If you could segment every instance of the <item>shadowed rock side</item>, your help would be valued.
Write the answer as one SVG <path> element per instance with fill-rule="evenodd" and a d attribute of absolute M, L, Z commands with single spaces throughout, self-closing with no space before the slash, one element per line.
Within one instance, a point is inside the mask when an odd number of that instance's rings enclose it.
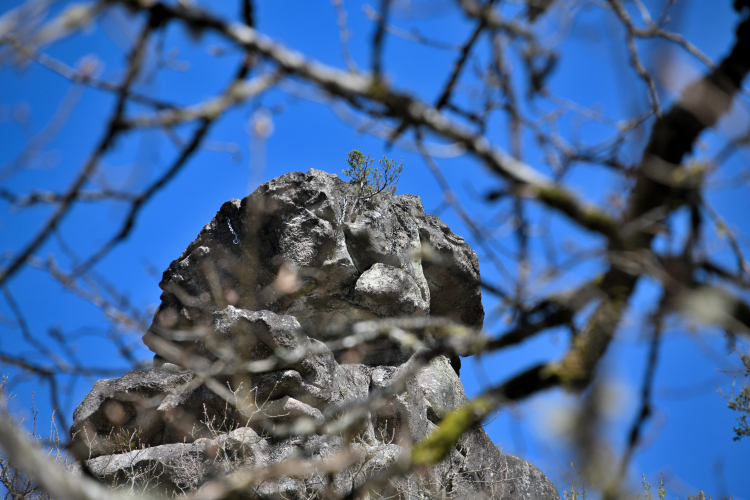
<path fill-rule="evenodd" d="M 437 218 L 425 215 L 419 197 L 382 195 L 366 200 L 356 198 L 356 188 L 325 172 L 291 173 L 264 184 L 248 198 L 226 202 L 213 220 L 164 273 L 162 302 L 143 341 L 157 353 L 153 369 L 132 371 L 118 379 L 100 380 L 76 410 L 71 431 L 75 442 L 89 453 L 88 469 L 108 483 L 155 492 L 179 493 L 195 490 L 211 479 L 254 467 L 268 473 L 291 459 L 310 472 L 291 477 L 293 471 L 269 476 L 247 492 L 248 498 L 312 498 L 346 494 L 407 456 L 410 444 L 422 440 L 446 414 L 467 402 L 455 361 L 440 355 L 422 367 L 411 351 L 387 341 L 372 341 L 343 352 L 332 352 L 326 343 L 351 332 L 352 322 L 375 318 L 441 316 L 479 328 L 483 321 L 477 257 L 470 247 Z M 428 469 L 384 482 L 369 498 L 446 498 L 559 499 L 556 488 L 537 468 L 522 459 L 501 453 L 480 426 L 465 434 L 445 459 Z M 363 411 L 357 404 L 388 389 L 398 382 L 402 390 Z M 197 374 L 217 375 L 208 379 Z"/>

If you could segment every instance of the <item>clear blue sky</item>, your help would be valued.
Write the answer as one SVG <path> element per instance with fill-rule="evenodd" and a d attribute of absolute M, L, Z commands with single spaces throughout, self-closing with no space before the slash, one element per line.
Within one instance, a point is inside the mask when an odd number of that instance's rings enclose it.
<path fill-rule="evenodd" d="M 340 174 L 348 151 L 357 148 L 375 156 L 404 157 L 405 165 L 398 192 L 420 195 L 428 213 L 441 205 L 443 195 L 419 156 L 396 147 L 387 151 L 381 139 L 362 133 L 322 103 L 302 99 L 311 92 L 291 83 L 263 97 L 262 104 L 274 109 L 272 134 L 261 148 L 252 148 L 248 125 L 257 101 L 229 112 L 212 130 L 209 140 L 177 178 L 142 211 L 132 236 L 96 267 L 96 271 L 127 293 L 132 303 L 145 309 L 158 305 L 160 273 L 187 246 L 226 200 L 246 196 L 249 185 L 289 172 L 313 168 Z M 700 327 L 688 332 L 684 323 L 669 322 L 656 379 L 656 413 L 646 428 L 646 440 L 630 469 L 634 486 L 645 473 L 654 484 L 662 471 L 671 497 L 685 498 L 701 489 L 715 498 L 750 499 L 748 471 L 750 440 L 732 442 L 735 417 L 715 389 L 731 387 L 732 376 L 718 371 L 736 368 L 736 359 L 729 358 L 721 334 Z M 29 138 L 71 103 L 68 121 L 29 168 L 0 179 L 2 186 L 18 194 L 37 189 L 62 191 L 96 143 L 113 105 L 112 96 L 94 89 L 72 88 L 67 81 L 34 63 L 12 68 L 7 63 L 0 70 L 0 166 L 19 154 Z M 583 4 L 574 22 L 544 42 L 558 47 L 563 57 L 549 82 L 552 92 L 585 106 L 596 106 L 617 120 L 632 117 L 647 104 L 646 88 L 627 65 L 612 68 L 611 60 L 624 60 L 624 34 L 611 14 Z M 75 337 L 76 356 L 98 366 L 126 367 L 106 338 L 108 325 L 101 310 L 62 290 L 40 271 L 26 267 L 9 285 L 25 312 L 32 332 L 51 344 L 47 331 L 54 326 Z M 576 398 L 553 390 L 505 410 L 485 429 L 504 451 L 524 457 L 540 467 L 562 491 L 569 486 L 569 448 L 555 430 Z M 183 30 L 172 26 L 164 38 L 165 55 L 174 57 L 174 67 L 139 82 L 136 89 L 181 104 L 195 103 L 220 93 L 240 59 L 234 48 L 220 57 L 207 53 L 207 47 L 229 47 L 221 39 L 206 34 L 194 44 Z M 601 365 L 613 403 L 606 434 L 617 458 L 636 408 L 645 364 L 647 343 L 642 324 L 658 298 L 655 284 L 643 281 L 621 331 Z M 343 68 L 334 6 L 325 0 L 257 1 L 257 26 L 262 32 L 326 64 Z M 175 148 L 160 131 L 130 134 L 107 156 L 99 175 L 112 187 L 137 189 L 157 177 L 174 158 Z M 394 86 L 434 101 L 456 56 L 454 52 L 418 46 L 391 36 L 386 42 L 385 73 Z M 121 78 L 123 55 L 136 31 L 121 28 L 128 15 L 118 10 L 94 28 L 44 49 L 72 66 L 93 53 L 101 62 L 101 77 L 114 81 Z M 464 361 L 462 377 L 469 397 L 529 366 L 561 356 L 567 346 L 567 334 L 550 332 L 528 344 L 477 360 Z M 728 1 L 693 1 L 675 10 L 672 26 L 715 61 L 731 48 L 737 17 Z M 449 2 L 397 2 L 392 21 L 406 30 L 417 25 L 425 36 L 461 44 L 473 28 Z M 119 227 L 124 207 L 80 204 L 62 225 L 70 246 L 86 256 Z M 438 161 L 467 208 L 481 221 L 490 221 L 498 208 L 482 203 L 477 194 L 499 184 L 476 163 L 462 156 Z M 18 251 L 51 213 L 49 206 L 16 211 L 0 200 L 0 231 L 3 251 Z M 623 188 L 609 172 L 581 165 L 565 178 L 566 184 L 588 200 L 605 205 L 609 195 Z M 718 181 L 708 200 L 743 234 L 750 234 L 747 188 L 729 190 Z M 361 2 L 347 1 L 352 57 L 363 68 L 369 68 L 369 45 L 372 29 Z M 547 218 L 532 210 L 538 234 L 550 231 L 559 242 L 584 247 L 599 243 L 558 216 Z M 714 133 L 706 134 L 704 155 L 722 145 L 725 135 L 736 135 L 749 127 L 746 97 Z M 612 130 L 570 114 L 560 120 L 560 133 L 570 140 L 593 141 L 605 137 Z M 33 390 L 42 423 L 49 417 L 48 388 L 33 379 L 15 385 L 17 412 L 28 406 Z M 676 50 L 669 55 L 683 84 L 706 69 L 694 59 Z M 83 377 L 72 382 L 62 410 L 68 418 L 96 380 Z M 577 267 L 549 287 L 566 288 L 591 276 L 602 264 L 595 262 Z M 17 330 L 0 323 L 0 349 L 7 352 L 29 350 Z M 746 167 L 749 155 L 746 147 L 714 179 L 726 179 Z M 525 139 L 524 160 L 545 172 L 541 153 L 529 135 Z M 451 210 L 439 214 L 452 229 L 473 243 L 470 233 Z M 503 321 L 492 314 L 494 302 L 486 296 L 487 332 L 502 333 Z M 503 279 L 486 259 L 481 261 L 482 278 L 491 282 Z M 53 253 L 67 267 L 58 246 L 50 240 L 36 255 L 41 258 Z M 496 119 L 492 136 L 505 149 L 505 122 Z M 240 8 L 232 1 L 209 4 L 228 17 Z M 625 148 L 630 161 L 636 161 L 644 140 L 640 138 Z M 149 355 L 135 331 L 130 338 L 143 358 Z M 534 244 L 534 265 L 543 263 L 543 246 Z M 665 46 L 638 45 L 644 54 L 654 54 Z M 0 315 L 13 318 L 7 303 L 0 302 Z M 0 15 L 21 2 L 13 1 L 0 6 Z M 675 95 L 662 88 L 662 100 L 668 104 Z M 512 59 L 521 83 L 520 61 Z M 27 113 L 28 119 L 20 126 L 16 118 Z M 507 246 L 513 248 L 515 240 L 508 235 Z M 148 111 L 131 105 L 129 112 Z M 650 66 L 657 58 L 644 56 Z M 718 243 L 721 256 L 729 253 Z M 541 31 L 550 19 L 541 19 Z M 459 89 L 472 92 L 469 83 Z M 178 128 L 183 137 L 190 128 Z M 227 149 L 237 148 L 236 158 Z"/>

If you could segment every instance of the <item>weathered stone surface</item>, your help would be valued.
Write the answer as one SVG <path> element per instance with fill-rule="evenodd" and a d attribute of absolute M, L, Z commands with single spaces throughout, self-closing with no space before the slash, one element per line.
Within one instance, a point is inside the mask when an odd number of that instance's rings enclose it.
<path fill-rule="evenodd" d="M 501 464 L 499 469 L 510 486 L 508 494 L 510 498 L 522 500 L 531 500 L 553 498 L 559 498 L 559 493 L 553 483 L 536 467 L 527 461 L 515 456 L 507 454 L 503 454 L 501 458 Z"/>
<path fill-rule="evenodd" d="M 176 392 L 167 396 L 157 407 L 158 416 L 164 424 L 162 443 L 175 443 L 192 442 L 197 439 L 213 435 L 212 429 L 232 428 L 239 425 L 239 421 L 245 421 L 241 415 L 237 414 L 234 406 L 228 403 L 221 397 L 203 385 L 201 385 L 194 389 Z"/>
<path fill-rule="evenodd" d="M 238 353 L 241 360 L 261 361 L 273 356 L 281 356 L 282 368 L 226 378 L 227 388 L 244 392 L 248 408 L 242 407 L 244 413 L 205 386 L 192 383 L 195 375 L 171 364 L 146 370 L 135 370 L 118 379 L 106 379 L 98 382 L 76 411 L 71 432 L 77 441 L 86 445 L 91 457 L 145 446 L 189 442 L 212 435 L 212 429 L 229 429 L 242 425 L 251 425 L 260 430 L 282 424 L 289 424 L 298 417 L 307 417 L 314 421 L 322 420 L 324 411 L 334 406 L 366 397 L 369 381 L 350 369 L 343 368 L 321 342 L 302 335 L 295 317 L 277 315 L 268 311 L 250 312 L 229 306 L 217 314 L 215 337 L 234 336 L 233 352 Z M 211 354 L 209 347 L 201 347 L 202 352 Z M 316 348 L 315 353 L 306 351 Z"/>
<path fill-rule="evenodd" d="M 356 188 L 327 173 L 313 170 L 274 178 L 244 200 L 230 200 L 163 275 L 162 302 L 143 341 L 157 353 L 155 368 L 130 372 L 120 379 L 100 380 L 74 414 L 73 439 L 90 447 L 89 469 L 110 484 L 171 493 L 193 491 L 212 479 L 238 470 L 269 467 L 291 460 L 302 460 L 307 466 L 344 460 L 333 472 L 285 473 L 254 485 L 257 498 L 315 498 L 331 492 L 341 497 L 408 455 L 411 444 L 425 438 L 447 414 L 468 402 L 458 375 L 459 360 L 438 355 L 425 367 L 411 349 L 382 336 L 332 352 L 326 342 L 340 340 L 355 321 L 395 317 L 441 316 L 479 328 L 483 320 L 477 255 L 438 218 L 426 215 L 418 197 L 409 195 L 358 199 Z M 465 433 L 447 456 L 433 467 L 385 482 L 378 494 L 398 498 L 441 498 L 559 499 L 555 486 L 535 467 L 516 457 L 502 454 L 480 426 Z M 380 396 L 398 381 L 401 391 L 385 400 Z M 202 385 L 197 373 L 213 373 L 213 385 Z"/>
<path fill-rule="evenodd" d="M 461 237 L 454 234 L 438 217 L 426 215 L 420 220 L 419 235 L 424 250 L 423 271 L 430 290 L 430 315 L 435 316 L 443 316 L 471 326 L 481 326 L 484 316 L 481 300 L 481 292 L 478 287 L 479 283 L 477 256 Z"/>
<path fill-rule="evenodd" d="M 211 434 L 207 426 L 221 427 L 234 426 L 235 409 L 222 398 L 203 386 L 193 387 L 194 374 L 168 367 L 160 367 L 147 370 L 136 370 L 129 372 L 120 379 L 105 379 L 97 382 L 91 392 L 76 410 L 71 431 L 74 441 L 83 445 L 92 457 L 112 453 L 117 453 L 144 446 L 154 446 L 162 444 L 188 442 Z"/>
<path fill-rule="evenodd" d="M 210 332 L 215 313 L 231 305 L 250 311 L 266 310 L 295 317 L 305 330 L 322 340 L 339 334 L 342 328 L 354 320 L 402 316 L 439 315 L 478 327 L 483 320 L 477 256 L 468 245 L 436 217 L 426 215 L 418 197 L 410 195 L 394 196 L 384 194 L 368 199 L 358 199 L 355 187 L 328 173 L 312 170 L 306 173 L 290 173 L 266 183 L 245 199 L 228 201 L 182 254 L 165 272 L 160 286 L 164 292 L 152 326 L 143 341 L 153 350 L 158 350 L 154 336 L 178 340 L 185 349 L 185 356 L 203 353 L 201 344 L 194 341 Z"/>
<path fill-rule="evenodd" d="M 320 410 L 287 395 L 267 401 L 245 425 L 233 430 L 204 425 L 201 435 L 195 433 L 185 436 L 186 442 L 164 443 L 119 454 L 101 456 L 88 461 L 91 471 L 109 483 L 147 490 L 173 492 L 194 490 L 212 478 L 245 468 L 266 467 L 292 459 L 323 461 L 339 455 L 345 447 L 340 437 L 315 435 L 277 440 L 264 433 L 269 422 L 276 426 L 291 425 L 304 418 L 317 423 L 325 417 Z M 350 465 L 335 473 L 330 479 L 333 490 L 340 495 L 344 495 L 372 475 L 394 463 L 410 443 L 421 439 L 434 428 L 444 414 L 466 402 L 463 389 L 447 358 L 439 356 L 410 379 L 405 391 L 372 413 L 371 419 L 364 423 L 359 438 L 350 444 L 350 451 L 354 454 Z M 444 495 L 448 498 L 558 499 L 557 489 L 537 468 L 519 458 L 501 453 L 482 428 L 474 428 L 462 437 L 449 456 L 424 473 L 393 479 L 383 491 L 404 498 Z M 411 360 L 399 367 L 356 365 L 341 365 L 339 376 L 346 380 L 347 393 L 340 396 L 353 402 L 387 386 L 409 368 Z M 278 478 L 258 485 L 258 494 L 292 497 L 322 493 L 327 480 L 317 475 L 296 478 Z M 183 411 L 205 398 L 204 389 L 168 395 L 159 406 L 160 411 L 168 406 L 172 410 L 184 401 Z M 144 382 L 157 373 L 164 373 L 163 368 L 140 372 Z M 141 390 L 131 382 L 136 376 L 131 372 L 128 376 L 130 390 Z"/>
<path fill-rule="evenodd" d="M 429 302 L 423 298 L 422 292 L 413 277 L 401 269 L 382 263 L 376 263 L 361 275 L 355 284 L 354 301 L 363 307 L 382 317 L 405 316 L 426 316 L 429 312 Z"/>
<path fill-rule="evenodd" d="M 209 346 L 202 346 L 202 351 L 210 351 L 207 355 L 215 359 L 222 353 L 224 359 L 232 359 L 238 356 L 241 360 L 254 361 L 266 359 L 272 355 L 285 356 L 306 348 L 307 338 L 302 332 L 299 322 L 293 316 L 279 315 L 269 311 L 249 311 L 229 305 L 223 310 L 214 313 L 213 328 L 210 333 L 204 336 L 205 343 L 211 341 Z M 225 349 L 223 353 L 218 351 Z"/>
<path fill-rule="evenodd" d="M 442 356 L 436 358 L 417 374 L 417 381 L 424 394 L 427 419 L 436 424 L 444 418 L 446 414 L 468 402 L 468 400 L 464 394 L 463 387 L 460 381 L 447 358 Z"/>
<path fill-rule="evenodd" d="M 147 492 L 172 494 L 185 492 L 197 489 L 211 479 L 228 474 L 241 468 L 246 468 L 276 465 L 288 460 L 305 459 L 319 463 L 343 451 L 341 438 L 328 436 L 313 436 L 303 439 L 297 438 L 275 441 L 261 437 L 249 428 L 240 428 L 214 439 L 200 439 L 194 443 L 163 445 L 111 456 L 104 456 L 87 461 L 87 465 L 94 475 L 110 484 Z M 353 458 L 353 464 L 332 475 L 331 484 L 335 493 L 342 495 L 363 482 L 374 473 L 393 463 L 402 449 L 394 445 L 371 446 L 356 442 L 350 448 Z M 282 477 L 276 480 L 263 482 L 247 493 L 249 498 L 315 498 L 315 494 L 322 494 L 327 486 L 321 475 L 303 478 Z"/>
<path fill-rule="evenodd" d="M 152 493 L 164 493 L 170 496 L 176 494 L 195 490 L 211 478 L 231 472 L 225 464 L 216 461 L 219 450 L 214 442 L 204 439 L 200 442 L 188 444 L 180 443 L 149 447 L 120 454 L 102 456 L 87 461 L 87 466 L 94 475 L 114 487 L 135 488 L 138 492 Z"/>
<path fill-rule="evenodd" d="M 185 372 L 176 372 L 163 368 L 154 368 L 149 370 L 136 370 L 129 372 L 119 379 L 107 379 L 99 380 L 74 413 L 74 422 L 70 433 L 75 439 L 87 444 L 92 456 L 121 451 L 130 447 L 143 445 L 150 446 L 161 444 L 164 431 L 164 421 L 158 413 L 157 408 L 165 398 L 192 380 L 193 374 Z"/>

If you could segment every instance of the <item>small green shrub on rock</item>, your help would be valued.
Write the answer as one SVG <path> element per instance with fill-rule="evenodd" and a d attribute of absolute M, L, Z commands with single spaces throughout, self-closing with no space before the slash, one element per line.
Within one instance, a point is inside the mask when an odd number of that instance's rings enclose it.
<path fill-rule="evenodd" d="M 364 155 L 360 150 L 353 150 L 348 153 L 347 160 L 350 168 L 343 170 L 344 175 L 348 176 L 351 184 L 358 186 L 360 199 L 368 199 L 382 192 L 386 192 L 391 194 L 395 194 L 397 188 L 397 184 L 403 167 L 403 157 L 400 164 L 396 164 L 395 160 L 390 160 L 385 157 L 378 161 L 378 166 L 373 166 L 375 160 L 370 158 L 370 155 Z"/>

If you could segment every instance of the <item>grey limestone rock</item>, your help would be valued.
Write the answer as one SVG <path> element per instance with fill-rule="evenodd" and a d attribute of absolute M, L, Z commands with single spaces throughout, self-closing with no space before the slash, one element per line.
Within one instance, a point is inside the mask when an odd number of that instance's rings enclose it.
<path fill-rule="evenodd" d="M 337 495 L 344 495 L 373 475 L 395 463 L 411 442 L 420 440 L 435 428 L 444 414 L 458 407 L 466 401 L 460 381 L 445 357 L 438 356 L 417 372 L 407 385 L 406 390 L 370 414 L 357 439 L 347 443 L 338 435 L 303 435 L 277 439 L 267 433 L 268 427 L 257 426 L 252 418 L 245 421 L 236 420 L 228 429 L 211 427 L 207 433 L 184 436 L 182 441 L 169 441 L 167 427 L 160 444 L 115 452 L 110 451 L 88 461 L 87 466 L 97 476 L 113 485 L 126 485 L 140 490 L 173 493 L 195 490 L 210 480 L 238 470 L 270 466 L 294 459 L 322 462 L 338 455 L 346 447 L 352 454 L 351 463 L 325 478 L 315 474 L 302 477 L 282 477 L 257 484 L 257 498 L 293 498 L 323 496 L 327 483 Z M 384 486 L 380 494 L 403 498 L 443 497 L 448 498 L 559 499 L 556 488 L 536 467 L 517 457 L 501 453 L 480 426 L 465 433 L 447 457 L 428 470 L 393 479 Z M 355 365 L 342 366 L 342 372 L 350 385 L 348 394 L 354 401 L 387 386 L 410 366 L 411 360 L 400 367 Z M 278 427 L 305 419 L 320 422 L 324 417 L 323 412 L 290 396 L 269 400 L 257 413 Z M 156 368 L 140 372 L 144 383 L 164 369 Z M 163 410 L 164 402 L 181 398 L 170 393 L 157 408 Z M 126 376 L 132 381 L 138 372 L 132 372 Z"/>
<path fill-rule="evenodd" d="M 436 217 L 426 215 L 419 198 L 412 195 L 395 196 L 384 194 L 367 199 L 358 199 L 355 187 L 328 173 L 311 169 L 308 173 L 289 173 L 264 184 L 244 200 L 232 200 L 224 204 L 214 218 L 164 273 L 160 286 L 163 292 L 154 322 L 143 341 L 154 351 L 158 350 L 154 336 L 177 340 L 185 349 L 185 355 L 205 354 L 203 338 L 212 333 L 213 314 L 229 305 L 250 311 L 268 310 L 277 314 L 294 316 L 305 330 L 319 340 L 338 336 L 345 326 L 357 320 L 387 317 L 434 315 L 446 317 L 474 327 L 481 327 L 483 321 L 478 260 L 472 249 Z"/>
<path fill-rule="evenodd" d="M 509 485 L 509 497 L 521 500 L 531 500 L 553 498 L 560 498 L 556 488 L 537 467 L 527 461 L 515 456 L 507 454 L 502 454 L 500 465 L 500 470 L 505 480 Z"/>
<path fill-rule="evenodd" d="M 308 339 L 302 332 L 299 322 L 293 316 L 279 315 L 269 311 L 249 311 L 229 305 L 224 309 L 214 313 L 212 334 L 204 337 L 207 341 L 215 341 L 210 347 L 210 351 L 217 352 L 224 348 L 229 353 L 225 353 L 224 358 L 238 357 L 242 360 L 251 361 L 256 361 L 265 359 L 272 355 L 280 355 L 291 354 L 297 350 L 304 349 Z M 206 351 L 206 347 L 201 347 L 201 351 Z"/>
<path fill-rule="evenodd" d="M 354 302 L 382 317 L 403 316 L 426 316 L 429 312 L 429 302 L 423 298 L 422 291 L 413 277 L 401 269 L 382 263 L 375 263 L 360 276 L 355 285 Z"/>
<path fill-rule="evenodd" d="M 343 496 L 409 455 L 410 445 L 430 434 L 447 414 L 467 403 L 455 360 L 439 355 L 424 366 L 416 353 L 383 337 L 348 346 L 343 342 L 357 320 L 439 316 L 477 328 L 483 323 L 478 259 L 470 247 L 437 218 L 425 214 L 418 196 L 382 194 L 368 199 L 357 198 L 357 189 L 328 173 L 312 170 L 306 173 L 291 173 L 268 182 L 245 199 L 227 201 L 178 259 L 163 273 L 161 303 L 143 340 L 157 355 L 152 369 L 131 371 L 119 379 L 100 380 L 75 412 L 71 434 L 89 452 L 88 469 L 110 484 L 177 494 L 198 489 L 210 479 L 245 469 L 265 470 L 292 459 L 315 465 L 349 457 L 333 471 L 276 476 L 256 483 L 249 498 L 318 498 L 332 493 Z M 559 499 L 556 488 L 536 467 L 517 457 L 502 454 L 480 426 L 464 434 L 446 458 L 429 468 L 382 482 L 378 494 L 398 498 L 440 498 Z M 340 340 L 335 353 L 328 347 Z M 213 374 L 209 380 L 196 374 Z"/>
<path fill-rule="evenodd" d="M 170 370 L 167 366 L 145 370 L 134 370 L 118 379 L 105 379 L 98 381 L 74 413 L 74 422 L 70 431 L 74 442 L 82 444 L 91 457 L 142 447 L 191 441 L 210 433 L 206 424 L 233 422 L 235 409 L 222 398 L 204 386 L 193 384 L 194 373 Z"/>
<path fill-rule="evenodd" d="M 94 475 L 112 486 L 131 489 L 134 485 L 138 492 L 165 494 L 169 496 L 194 490 L 210 479 L 231 472 L 224 465 L 216 460 L 219 450 L 214 441 L 203 439 L 195 443 L 176 443 L 138 449 L 124 453 L 102 456 L 87 461 L 88 468 Z"/>
<path fill-rule="evenodd" d="M 164 431 L 164 420 L 159 416 L 158 408 L 164 399 L 192 380 L 193 374 L 186 372 L 175 372 L 162 368 L 155 368 L 148 370 L 137 370 L 129 372 L 119 379 L 107 379 L 99 380 L 74 413 L 74 423 L 70 432 L 75 439 L 86 444 L 92 456 L 120 451 L 132 444 L 152 446 L 161 444 Z"/>

